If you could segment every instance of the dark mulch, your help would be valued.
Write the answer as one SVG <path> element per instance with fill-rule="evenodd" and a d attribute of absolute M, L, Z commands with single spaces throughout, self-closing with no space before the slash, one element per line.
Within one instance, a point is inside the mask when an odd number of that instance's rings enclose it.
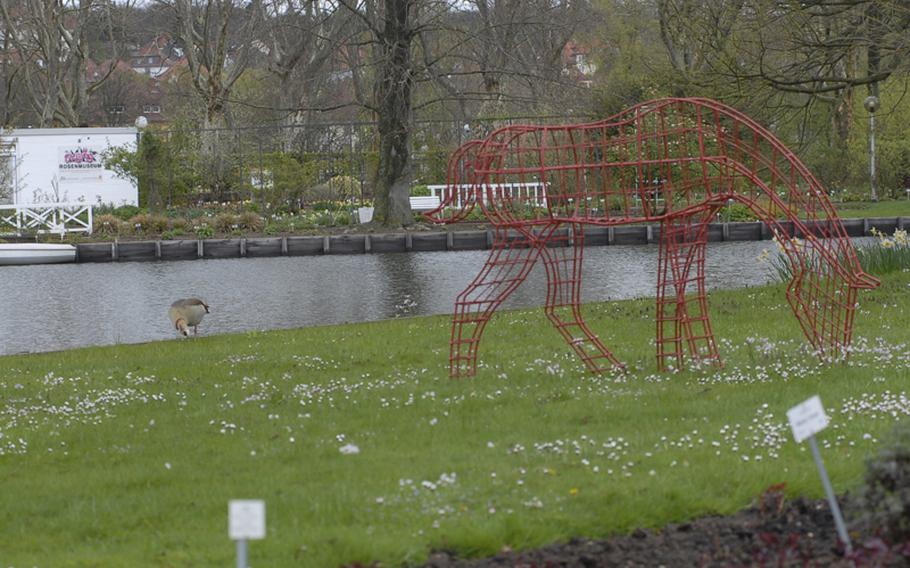
<path fill-rule="evenodd" d="M 469 568 L 506 567 L 520 568 L 593 567 L 691 567 L 788 566 L 839 567 L 855 566 L 846 559 L 838 545 L 832 516 L 826 502 L 803 499 L 788 501 L 771 496 L 762 506 L 751 507 L 734 515 L 705 517 L 688 523 L 670 525 L 659 531 L 637 530 L 629 535 L 600 540 L 578 538 L 565 543 L 522 552 L 506 551 L 490 558 L 465 560 L 450 552 L 440 551 L 432 554 L 423 568 Z M 910 566 L 910 558 L 898 553 L 863 549 L 864 543 L 859 542 L 856 566 Z"/>

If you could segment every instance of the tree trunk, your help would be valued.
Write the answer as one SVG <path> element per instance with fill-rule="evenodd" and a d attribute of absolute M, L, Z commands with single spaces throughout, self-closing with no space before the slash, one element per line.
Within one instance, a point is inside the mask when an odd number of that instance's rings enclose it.
<path fill-rule="evenodd" d="M 386 16 L 380 38 L 380 46 L 383 56 L 377 87 L 378 128 L 380 144 L 374 218 L 378 223 L 388 226 L 409 225 L 414 223 L 409 200 L 410 185 L 412 180 L 411 143 L 410 135 L 412 74 L 411 65 L 411 43 L 414 31 L 410 28 L 411 0 L 385 0 Z"/>

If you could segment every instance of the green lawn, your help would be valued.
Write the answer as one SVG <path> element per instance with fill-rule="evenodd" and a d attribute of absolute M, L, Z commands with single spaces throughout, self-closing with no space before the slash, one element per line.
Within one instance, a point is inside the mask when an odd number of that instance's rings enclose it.
<path fill-rule="evenodd" d="M 890 200 L 874 202 L 857 202 L 835 203 L 838 215 L 843 218 L 889 217 L 910 216 L 910 200 L 906 199 Z"/>
<path fill-rule="evenodd" d="M 476 379 L 450 380 L 447 375 L 449 324 L 445 317 L 245 334 L 0 358 L 0 478 L 0 563 L 9 567 L 117 566 L 230 566 L 235 552 L 227 534 L 227 506 L 230 498 L 265 499 L 269 536 L 250 545 L 251 565 L 335 567 L 343 563 L 382 561 L 383 567 L 422 562 L 432 548 L 456 549 L 467 555 L 487 555 L 504 547 L 531 547 L 580 535 L 598 537 L 741 508 L 770 485 L 786 481 L 788 495 L 822 496 L 822 488 L 808 450 L 792 441 L 784 412 L 815 393 L 820 394 L 833 423 L 819 438 L 828 469 L 838 492 L 858 485 L 865 461 L 896 421 L 910 413 L 910 402 L 901 396 L 910 381 L 910 313 L 907 300 L 910 272 L 887 275 L 881 289 L 861 295 L 855 352 L 849 364 L 824 367 L 807 353 L 780 286 L 711 294 L 713 323 L 728 365 L 722 370 L 657 374 L 653 356 L 653 300 L 587 305 L 590 323 L 632 370 L 625 376 L 586 375 L 539 310 L 507 312 L 490 322 L 481 352 L 482 368 Z"/>

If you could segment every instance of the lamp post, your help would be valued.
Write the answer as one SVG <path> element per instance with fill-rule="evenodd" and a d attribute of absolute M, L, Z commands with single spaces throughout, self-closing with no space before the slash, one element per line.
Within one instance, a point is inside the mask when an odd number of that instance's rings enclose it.
<path fill-rule="evenodd" d="M 866 98 L 863 103 L 865 108 L 869 113 L 870 121 L 870 170 L 871 198 L 873 202 L 877 202 L 877 185 L 875 161 L 875 123 L 874 119 L 875 113 L 880 107 L 880 99 L 873 95 Z"/>
<path fill-rule="evenodd" d="M 139 151 L 139 145 L 141 141 L 141 136 L 142 132 L 148 125 L 148 121 L 145 116 L 139 115 L 135 120 L 134 124 L 137 130 L 136 134 L 137 152 Z"/>
<path fill-rule="evenodd" d="M 461 129 L 457 129 L 458 133 L 458 142 L 459 146 L 470 139 L 471 129 L 469 123 L 464 123 Z"/>
<path fill-rule="evenodd" d="M 139 161 L 144 159 L 141 147 L 141 138 L 143 130 L 148 126 L 148 119 L 144 116 L 140 115 L 135 120 L 134 124 L 136 128 L 136 149 L 137 165 L 139 169 L 137 172 L 137 190 L 141 193 L 142 189 L 140 181 L 144 176 L 144 163 Z"/>

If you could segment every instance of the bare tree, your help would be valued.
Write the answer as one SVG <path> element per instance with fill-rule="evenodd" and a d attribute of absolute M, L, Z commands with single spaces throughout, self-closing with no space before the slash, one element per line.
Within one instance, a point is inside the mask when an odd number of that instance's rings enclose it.
<path fill-rule="evenodd" d="M 134 72 L 121 63 L 120 68 L 114 71 L 101 87 L 95 91 L 86 110 L 87 118 L 94 124 L 103 124 L 107 126 L 131 126 L 136 116 L 142 113 L 143 106 L 150 101 L 149 95 L 151 79 Z"/>
<path fill-rule="evenodd" d="M 555 101 L 564 110 L 566 100 L 580 93 L 580 84 L 567 74 L 565 51 L 570 42 L 594 23 L 594 12 L 587 1 L 552 0 L 471 0 L 457 5 L 459 9 L 448 16 L 444 28 L 436 33 L 445 37 L 448 50 L 435 50 L 433 61 L 446 72 L 446 78 L 454 78 L 455 90 L 465 99 L 482 101 L 480 115 L 491 116 L 522 110 L 538 110 Z M 422 51 L 429 50 L 425 42 L 421 42 Z M 431 76 L 440 77 L 427 66 Z"/>
<path fill-rule="evenodd" d="M 262 6 L 268 23 L 262 27 L 262 38 L 268 70 L 278 81 L 278 109 L 285 114 L 285 123 L 293 125 L 303 124 L 307 115 L 333 105 L 322 100 L 323 91 L 332 78 L 330 64 L 335 56 L 346 44 L 350 28 L 351 12 L 340 9 L 336 3 L 319 0 L 266 0 Z"/>
<path fill-rule="evenodd" d="M 183 47 L 192 86 L 205 108 L 203 127 L 207 129 L 222 127 L 228 124 L 229 118 L 227 107 L 231 93 L 237 81 L 247 69 L 253 51 L 262 45 L 255 41 L 257 28 L 262 22 L 261 2 L 257 0 L 246 2 L 242 0 L 159 0 L 160 4 L 169 7 L 172 12 L 174 33 Z"/>
<path fill-rule="evenodd" d="M 103 75 L 90 85 L 85 75 L 86 62 L 90 60 L 91 50 L 88 31 L 100 26 L 107 28 L 111 54 L 116 52 L 109 0 L 0 0 L 0 13 L 12 53 L 7 57 L 19 67 L 17 73 L 21 77 L 31 103 L 38 117 L 39 126 L 78 126 L 91 93 L 102 85 L 116 66 L 113 58 Z"/>
<path fill-rule="evenodd" d="M 687 85 L 704 80 L 703 75 L 711 71 L 715 60 L 722 58 L 727 48 L 737 24 L 741 22 L 742 11 L 745 0 L 720 0 L 713 2 L 702 2 L 694 0 L 656 0 L 656 7 L 661 39 L 667 51 L 669 61 L 678 79 L 675 86 L 676 94 L 682 96 L 686 94 Z"/>
<path fill-rule="evenodd" d="M 21 66 L 13 62 L 13 50 L 11 46 L 10 33 L 4 33 L 0 57 L 0 78 L 2 78 L 2 94 L 0 94 L 0 105 L 2 105 L 2 115 L 0 115 L 0 126 L 7 127 L 14 125 L 19 114 L 16 96 L 19 90 L 15 87 L 20 83 L 19 77 L 23 70 Z"/>
<path fill-rule="evenodd" d="M 900 0 L 815 0 L 798 3 L 782 3 L 771 0 L 752 0 L 751 41 L 739 43 L 743 58 L 743 75 L 760 80 L 779 90 L 812 95 L 835 92 L 846 87 L 873 85 L 886 79 L 893 73 L 907 70 L 910 57 L 910 5 Z M 864 61 L 865 65 L 852 65 L 851 60 Z"/>

